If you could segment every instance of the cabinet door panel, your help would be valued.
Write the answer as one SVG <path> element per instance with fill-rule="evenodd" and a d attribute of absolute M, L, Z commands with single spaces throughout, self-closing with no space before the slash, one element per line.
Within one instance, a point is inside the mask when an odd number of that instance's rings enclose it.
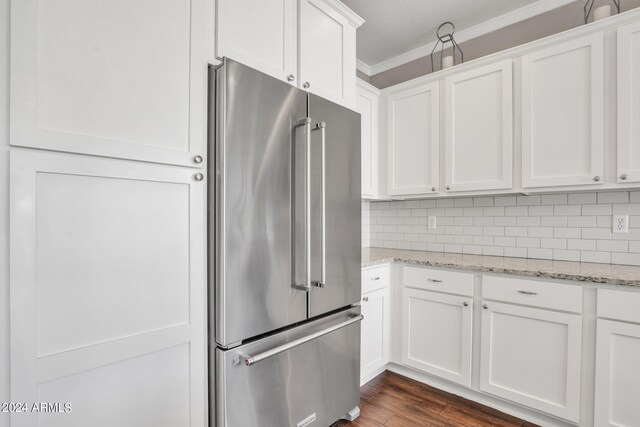
<path fill-rule="evenodd" d="M 322 0 L 300 0 L 299 7 L 299 64 L 300 86 L 304 87 L 305 82 L 309 84 L 309 91 L 330 100 L 354 109 L 356 102 L 356 28 L 343 16 L 331 6 Z"/>
<path fill-rule="evenodd" d="M 632 182 L 640 182 L 640 22 L 634 22 L 618 29 L 617 33 L 618 41 L 618 79 L 617 83 L 618 93 L 618 134 L 617 167 L 617 179 L 619 183 Z"/>
<path fill-rule="evenodd" d="M 450 191 L 463 191 L 507 189 L 512 187 L 512 147 L 513 143 L 512 126 L 512 61 L 508 60 L 452 76 L 445 81 L 446 97 L 446 184 Z"/>
<path fill-rule="evenodd" d="M 439 157 L 439 91 L 438 82 L 389 94 L 387 99 L 388 157 L 387 155 L 388 194 L 392 196 L 427 194 L 432 194 L 438 191 Z"/>
<path fill-rule="evenodd" d="M 482 321 L 481 368 L 480 389 L 486 392 L 571 421 L 577 422 L 579 418 L 581 354 L 581 315 L 576 315 L 486 301 L 487 308 L 483 309 Z"/>
<path fill-rule="evenodd" d="M 605 427 L 628 427 L 640 425 L 640 412 L 638 408 L 638 396 L 640 396 L 640 371 L 637 366 L 640 355 L 640 325 L 636 325 L 598 319 L 597 325 L 595 405 L 595 425 Z"/>
<path fill-rule="evenodd" d="M 205 184 L 192 179 L 193 170 L 57 153 L 13 151 L 11 155 L 11 237 L 11 395 L 17 401 L 39 402 L 45 395 L 57 401 L 66 396 L 75 406 L 71 419 L 46 416 L 41 425 L 150 425 L 203 426 L 205 422 L 206 353 L 205 220 Z M 149 392 L 171 407 L 175 402 L 177 411 L 156 411 L 157 399 L 148 399 Z M 19 414 L 11 421 L 14 426 L 33 425 L 33 418 Z M 118 395 L 133 387 L 141 392 L 125 400 Z"/>
<path fill-rule="evenodd" d="M 193 161 L 193 155 L 204 155 L 206 146 L 206 101 L 205 90 L 207 81 L 205 0 L 136 1 L 118 0 L 106 2 L 94 0 L 70 2 L 62 0 L 43 1 L 25 0 L 11 4 L 11 144 L 21 146 L 164 163 L 197 166 Z"/>
<path fill-rule="evenodd" d="M 390 350 L 390 291 L 387 287 L 363 295 L 363 299 L 361 307 L 364 318 L 362 322 L 361 345 L 361 381 L 366 382 L 389 362 Z"/>
<path fill-rule="evenodd" d="M 378 197 L 378 138 L 379 94 L 375 89 L 358 80 L 358 110 L 361 115 L 361 144 L 362 166 L 362 194 L 363 198 L 374 199 Z"/>
<path fill-rule="evenodd" d="M 603 184 L 604 154 L 604 123 L 604 84 L 603 33 L 596 33 L 522 56 L 522 101 L 523 187 L 547 187 L 569 185 Z"/>
<path fill-rule="evenodd" d="M 460 297 L 413 289 L 403 288 L 402 363 L 420 370 L 469 387 L 471 383 L 472 305 L 471 298 Z"/>
<path fill-rule="evenodd" d="M 227 57 L 283 80 L 288 81 L 287 77 L 293 74 L 294 80 L 290 82 L 296 85 L 297 63 L 297 37 L 296 33 L 297 13 L 297 0 L 217 0 L 217 58 Z"/>

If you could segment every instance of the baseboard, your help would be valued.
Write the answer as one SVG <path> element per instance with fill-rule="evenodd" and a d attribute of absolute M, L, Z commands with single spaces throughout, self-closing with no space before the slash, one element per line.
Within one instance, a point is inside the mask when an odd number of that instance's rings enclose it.
<path fill-rule="evenodd" d="M 361 385 L 361 387 L 386 370 L 387 370 L 388 365 L 385 365 L 377 369 L 368 375 L 361 379 L 360 387 Z"/>
<path fill-rule="evenodd" d="M 505 413 L 545 427 L 575 427 L 575 424 L 560 420 L 506 401 L 450 382 L 394 363 L 389 363 L 386 367 L 386 369 L 428 385 L 498 410 Z"/>

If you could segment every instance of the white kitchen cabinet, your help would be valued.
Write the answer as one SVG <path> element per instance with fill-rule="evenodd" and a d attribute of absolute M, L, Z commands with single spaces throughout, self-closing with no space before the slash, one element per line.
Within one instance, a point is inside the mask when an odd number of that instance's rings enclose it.
<path fill-rule="evenodd" d="M 509 59 L 453 75 L 445 79 L 446 126 L 445 131 L 445 189 L 452 192 L 459 191 L 492 190 L 507 189 L 512 188 L 512 154 L 513 138 L 512 61 Z"/>
<path fill-rule="evenodd" d="M 439 86 L 438 82 L 426 84 L 387 92 L 387 192 L 389 196 L 403 196 L 433 194 L 438 193 L 439 177 Z"/>
<path fill-rule="evenodd" d="M 528 53 L 522 57 L 522 184 L 524 188 L 581 185 L 602 185 L 604 177 L 604 36 L 601 31 Z"/>
<path fill-rule="evenodd" d="M 74 410 L 68 414 L 16 414 L 12 416 L 12 426 L 105 425 L 138 427 L 142 425 L 205 426 L 207 375 L 205 250 L 206 246 L 205 207 L 206 193 L 204 176 L 193 176 L 197 171 L 178 167 L 31 150 L 13 150 L 10 161 L 10 213 L 11 253 L 10 276 L 11 398 L 17 402 L 71 402 Z"/>
<path fill-rule="evenodd" d="M 471 385 L 471 373 L 473 310 L 473 299 L 469 297 L 451 295 L 409 288 L 402 288 L 402 364 L 435 375 L 468 387 Z"/>
<path fill-rule="evenodd" d="M 216 54 L 218 58 L 227 57 L 283 80 L 297 85 L 297 0 L 217 0 L 217 25 Z"/>
<path fill-rule="evenodd" d="M 640 425 L 640 411 L 638 407 L 638 396 L 640 396 L 640 370 L 638 370 L 638 360 L 640 360 L 640 325 L 600 319 L 597 322 L 595 409 L 595 425 L 599 427 L 617 427 L 636 426 Z"/>
<path fill-rule="evenodd" d="M 617 101 L 618 105 L 617 112 L 618 121 L 617 148 L 617 182 L 622 183 L 640 183 L 640 22 L 635 22 L 620 27 L 617 32 L 617 59 L 618 63 L 617 74 Z"/>
<path fill-rule="evenodd" d="M 357 84 L 358 90 L 357 110 L 361 115 L 361 148 L 362 162 L 361 166 L 362 170 L 362 197 L 366 199 L 377 199 L 379 196 L 379 168 L 378 164 L 379 158 L 379 140 L 378 136 L 379 132 L 378 128 L 379 124 L 379 97 L 380 93 L 378 89 L 358 78 Z"/>
<path fill-rule="evenodd" d="M 485 300 L 483 305 L 481 347 L 480 389 L 485 392 L 573 422 L 579 421 L 582 349 L 582 315 L 494 302 Z"/>
<path fill-rule="evenodd" d="M 70 3 L 60 0 L 44 1 L 22 0 L 11 3 L 11 26 L 10 141 L 12 145 L 178 165 L 199 166 L 200 156 L 205 157 L 206 145 L 207 25 L 206 0 L 167 0 L 162 2 L 117 0 L 108 2 L 92 0 Z"/>
<path fill-rule="evenodd" d="M 356 30 L 364 21 L 349 9 L 337 0 L 299 0 L 299 20 L 298 24 L 299 40 L 299 86 L 327 99 L 351 108 L 356 108 Z"/>
<path fill-rule="evenodd" d="M 361 383 L 363 384 L 375 376 L 389 363 L 390 355 L 390 289 L 385 287 L 365 294 L 363 295 L 361 307 L 363 318 L 361 329 Z"/>

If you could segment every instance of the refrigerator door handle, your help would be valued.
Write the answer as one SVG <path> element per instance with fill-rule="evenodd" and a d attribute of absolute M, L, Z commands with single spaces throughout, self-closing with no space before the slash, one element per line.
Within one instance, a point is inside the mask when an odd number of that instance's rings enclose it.
<path fill-rule="evenodd" d="M 243 353 L 238 354 L 238 362 L 243 363 L 247 366 L 251 366 L 259 362 L 296 347 L 318 338 L 362 320 L 364 315 L 360 314 L 361 315 L 354 316 L 343 322 L 325 329 L 293 341 L 273 348 L 253 356 L 247 355 Z"/>
<path fill-rule="evenodd" d="M 305 236 L 304 240 L 305 254 L 305 279 L 303 284 L 296 283 L 296 272 L 295 267 L 296 263 L 295 256 L 295 249 L 292 253 L 292 288 L 308 292 L 311 290 L 311 199 L 311 133 L 312 129 L 311 124 L 311 118 L 307 117 L 296 123 L 294 127 L 294 136 L 295 134 L 295 128 L 305 126 L 305 142 L 306 146 L 305 151 L 305 209 L 304 232 Z M 292 239 L 293 247 L 295 247 L 295 237 Z"/>
<path fill-rule="evenodd" d="M 321 134 L 321 277 L 319 281 L 313 281 L 312 286 L 323 288 L 326 286 L 326 122 L 320 122 L 315 125 L 313 130 L 320 130 Z"/>

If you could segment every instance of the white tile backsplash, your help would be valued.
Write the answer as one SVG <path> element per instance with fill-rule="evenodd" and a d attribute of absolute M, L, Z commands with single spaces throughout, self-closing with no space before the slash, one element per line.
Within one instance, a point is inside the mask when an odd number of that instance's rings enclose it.
<path fill-rule="evenodd" d="M 380 247 L 516 257 L 640 265 L 640 191 L 616 191 L 597 193 L 577 193 L 525 196 L 505 196 L 383 202 L 362 202 L 362 247 Z M 629 234 L 612 234 L 611 229 L 611 214 L 629 214 Z M 427 229 L 427 216 L 436 216 L 437 229 Z"/>

